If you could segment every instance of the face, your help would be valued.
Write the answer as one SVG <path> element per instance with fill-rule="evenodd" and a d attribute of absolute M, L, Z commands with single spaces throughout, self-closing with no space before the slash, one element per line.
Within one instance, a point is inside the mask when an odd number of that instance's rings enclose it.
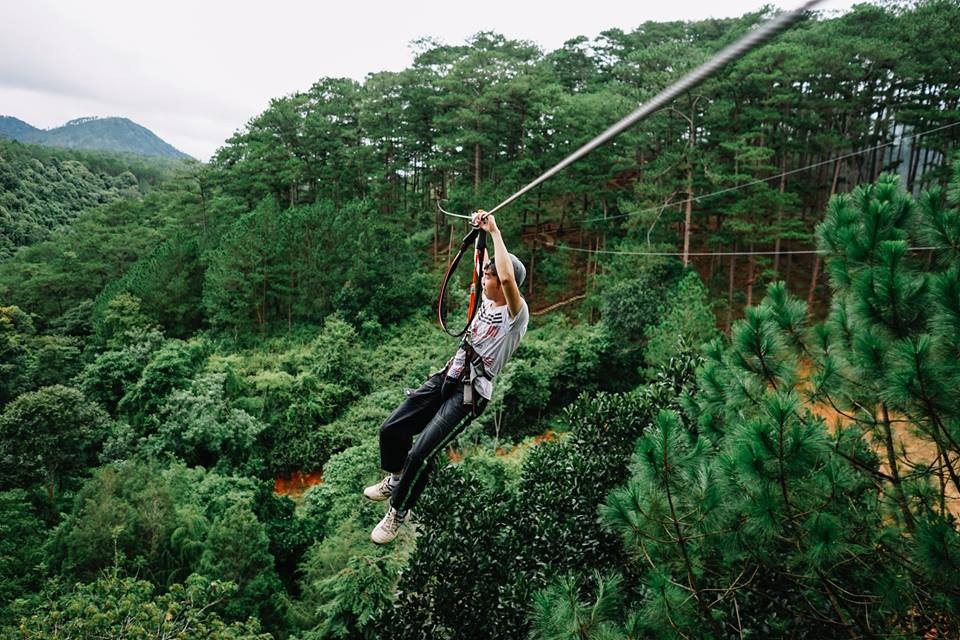
<path fill-rule="evenodd" d="M 500 289 L 500 282 L 497 276 L 493 274 L 489 268 L 484 268 L 482 282 L 482 287 L 484 294 L 488 299 L 495 299 Z"/>

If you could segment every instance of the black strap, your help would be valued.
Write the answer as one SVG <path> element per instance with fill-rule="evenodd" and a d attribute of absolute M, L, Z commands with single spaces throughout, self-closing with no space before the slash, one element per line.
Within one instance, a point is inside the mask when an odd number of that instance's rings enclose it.
<path fill-rule="evenodd" d="M 479 377 L 491 379 L 485 368 L 483 359 L 481 357 L 475 350 L 473 346 L 465 338 L 461 343 L 460 347 L 465 351 L 466 358 L 465 359 L 465 368 L 471 364 Z"/>
<path fill-rule="evenodd" d="M 464 335 L 472 322 L 480 305 L 482 297 L 482 263 L 486 245 L 486 233 L 478 227 L 474 227 L 463 239 L 456 255 L 448 268 L 441 285 L 438 300 L 438 319 L 442 328 L 450 335 L 456 337 Z M 447 325 L 446 291 L 450 280 L 460 261 L 471 244 L 474 244 L 474 261 L 472 287 L 466 322 L 461 331 L 453 332 Z"/>

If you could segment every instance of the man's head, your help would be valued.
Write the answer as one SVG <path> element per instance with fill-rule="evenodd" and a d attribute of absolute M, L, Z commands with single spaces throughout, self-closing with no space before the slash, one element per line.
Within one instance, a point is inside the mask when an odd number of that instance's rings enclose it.
<path fill-rule="evenodd" d="M 495 260 L 491 258 L 484 266 L 484 275 L 489 277 L 484 279 L 484 291 L 486 296 L 491 299 L 496 299 L 500 286 L 499 278 L 497 273 Z M 525 265 L 512 253 L 507 253 L 510 259 L 513 267 L 514 275 L 518 288 L 522 286 L 526 273 Z"/>

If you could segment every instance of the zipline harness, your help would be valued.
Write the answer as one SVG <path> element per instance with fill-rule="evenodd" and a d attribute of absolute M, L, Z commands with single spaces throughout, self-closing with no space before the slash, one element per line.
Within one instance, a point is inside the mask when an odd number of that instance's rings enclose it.
<path fill-rule="evenodd" d="M 483 261 L 486 250 L 486 232 L 478 227 L 473 227 L 469 233 L 463 238 L 458 251 L 448 268 L 441 285 L 438 300 L 438 319 L 442 328 L 450 335 L 454 337 L 459 337 L 464 335 L 475 317 L 482 298 L 482 277 Z M 448 326 L 446 321 L 447 317 L 446 292 L 453 273 L 471 244 L 474 246 L 473 266 L 471 288 L 467 312 L 467 322 L 459 332 L 453 332 Z"/>
<path fill-rule="evenodd" d="M 649 101 L 598 135 L 492 209 L 488 213 L 493 214 L 574 162 L 585 156 L 667 105 L 683 93 L 694 88 L 728 64 L 766 42 L 798 21 L 821 0 L 807 0 L 798 8 L 775 17 L 763 25 L 745 35 L 719 52 L 709 60 L 662 91 Z M 464 335 L 472 322 L 480 303 L 482 292 L 481 281 L 486 235 L 479 227 L 474 226 L 464 239 L 441 284 L 438 302 L 438 318 L 443 329 L 452 336 L 458 337 Z M 454 333 L 447 326 L 446 292 L 453 273 L 471 243 L 475 243 L 473 281 L 466 323 L 461 331 Z M 439 199 L 437 205 L 445 215 L 467 219 L 471 216 L 447 212 L 440 208 Z"/>

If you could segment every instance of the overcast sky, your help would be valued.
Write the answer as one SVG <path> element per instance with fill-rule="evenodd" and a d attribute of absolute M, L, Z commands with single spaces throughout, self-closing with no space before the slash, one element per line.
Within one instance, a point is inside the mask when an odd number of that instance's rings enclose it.
<path fill-rule="evenodd" d="M 149 3 L 132 0 L 0 0 L 0 115 L 12 115 L 41 128 L 52 128 L 80 116 L 125 116 L 141 124 L 186 153 L 205 161 L 236 130 L 267 107 L 270 99 L 308 88 L 321 77 L 351 77 L 361 81 L 369 72 L 402 70 L 412 62 L 410 42 L 425 35 L 453 45 L 480 31 L 493 30 L 508 37 L 533 41 L 549 52 L 576 35 L 592 37 L 609 28 L 633 29 L 644 21 L 738 16 L 761 7 L 762 0 L 672 0 L 656 3 L 640 0 L 594 0 L 575 2 L 564 0 L 487 0 L 483 2 L 356 0 L 330 2 L 182 0 Z M 825 0 L 819 8 L 838 12 L 852 6 L 852 0 Z M 793 9 L 800 1 L 775 0 L 770 4 Z"/>

